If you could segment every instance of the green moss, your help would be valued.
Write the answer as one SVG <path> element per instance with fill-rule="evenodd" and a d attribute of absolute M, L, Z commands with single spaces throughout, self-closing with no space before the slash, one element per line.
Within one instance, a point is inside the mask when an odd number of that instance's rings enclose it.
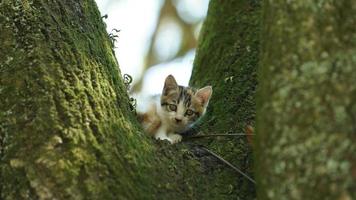
<path fill-rule="evenodd" d="M 142 133 L 129 106 L 128 98 L 112 48 L 99 12 L 93 0 L 79 1 L 53 2 L 29 1 L 3 1 L 0 5 L 0 120 L 0 199 L 120 199 L 251 199 L 255 198 L 254 187 L 243 178 L 207 155 L 192 154 L 193 143 L 181 143 L 173 146 L 161 141 L 154 142 Z M 192 85 L 197 86 L 212 84 L 214 88 L 214 95 L 206 118 L 210 124 L 202 122 L 204 131 L 229 132 L 241 131 L 247 123 L 253 123 L 254 115 L 253 95 L 256 82 L 255 75 L 258 41 L 253 35 L 258 34 L 259 1 L 228 1 L 224 3 L 212 1 L 200 44 L 193 74 Z M 250 151 L 243 137 L 230 140 L 220 139 L 213 140 L 203 140 L 204 144 L 247 172 L 251 172 Z M 208 73 L 203 71 L 207 65 Z M 230 108 L 229 112 L 222 108 Z"/>
<path fill-rule="evenodd" d="M 201 164 L 184 144 L 172 146 L 164 142 L 152 143 L 150 139 L 142 133 L 130 109 L 126 92 L 104 25 L 93 1 L 85 1 L 55 2 L 50 4 L 38 1 L 14 2 L 7 1 L 0 4 L 0 51 L 0 171 L 0 199 L 136 199 L 186 199 L 208 197 L 207 193 L 201 194 L 201 184 L 207 178 Z"/>
<path fill-rule="evenodd" d="M 356 177 L 352 174 L 355 167 L 355 114 L 356 90 L 354 82 L 356 75 L 354 68 L 356 51 L 355 46 L 356 37 L 354 25 L 356 9 L 355 4 L 348 1 L 337 1 L 302 2 L 266 1 L 264 5 L 264 15 L 262 37 L 262 58 L 261 62 L 258 98 L 257 137 L 257 163 L 258 181 L 260 185 L 258 193 L 260 199 L 355 199 Z"/>
<path fill-rule="evenodd" d="M 21 1 L 13 2 L 8 1 L 0 3 L 0 41 L 1 45 L 0 50 L 0 109 L 1 145 L 0 154 L 1 162 L 0 191 L 1 199 L 50 199 L 55 197 L 61 199 L 114 199 L 120 197 L 142 198 L 153 186 L 150 182 L 151 163 L 153 159 L 153 149 L 149 141 L 139 130 L 133 115 L 129 110 L 129 103 L 125 88 L 119 72 L 118 66 L 112 51 L 110 41 L 94 1 L 44 3 L 40 1 Z"/>
<path fill-rule="evenodd" d="M 202 30 L 196 58 L 190 83 L 192 86 L 199 87 L 209 85 L 213 85 L 213 95 L 209 105 L 208 111 L 200 125 L 204 133 L 240 133 L 244 132 L 247 125 L 253 125 L 255 116 L 255 105 L 254 96 L 257 83 L 256 78 L 256 71 L 258 63 L 260 12 L 260 1 L 211 1 L 207 18 Z M 254 185 L 244 178 L 223 165 L 213 167 L 209 175 L 199 180 L 201 185 L 207 179 L 216 183 L 199 189 L 201 197 L 215 199 L 255 199 Z M 252 176 L 252 157 L 251 150 L 244 136 L 233 138 L 219 138 L 207 139 L 199 142 L 221 155 L 227 160 L 231 162 Z"/>

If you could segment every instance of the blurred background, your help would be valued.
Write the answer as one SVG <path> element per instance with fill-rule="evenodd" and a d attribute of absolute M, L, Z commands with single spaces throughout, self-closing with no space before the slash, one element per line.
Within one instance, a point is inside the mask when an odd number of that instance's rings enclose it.
<path fill-rule="evenodd" d="M 108 33 L 117 34 L 118 36 L 115 46 L 115 53 L 120 65 L 121 74 L 129 74 L 133 79 L 133 83 L 131 87 L 131 92 L 138 101 L 148 96 L 161 93 L 165 77 L 170 74 L 174 75 L 179 85 L 188 85 L 191 74 L 193 61 L 198 37 L 203 21 L 206 16 L 208 7 L 209 0 L 96 0 L 98 6 L 102 16 L 107 15 L 106 21 Z M 120 30 L 120 32 L 116 33 L 115 29 Z"/>

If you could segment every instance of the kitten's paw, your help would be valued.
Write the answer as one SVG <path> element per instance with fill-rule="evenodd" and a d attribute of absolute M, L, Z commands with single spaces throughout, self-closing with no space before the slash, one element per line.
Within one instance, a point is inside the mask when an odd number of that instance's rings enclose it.
<path fill-rule="evenodd" d="M 182 141 L 182 136 L 178 134 L 170 134 L 169 137 L 171 140 L 171 142 L 170 140 L 171 144 L 174 144 Z"/>
<path fill-rule="evenodd" d="M 168 136 L 158 135 L 160 136 L 155 136 L 155 139 L 158 140 L 166 140 L 170 142 L 171 143 L 172 143 L 171 138 L 167 137 Z"/>
<path fill-rule="evenodd" d="M 154 136 L 156 140 L 169 140 L 167 141 L 171 142 L 171 140 L 168 136 L 165 131 L 160 130 L 154 135 L 156 136 Z"/>

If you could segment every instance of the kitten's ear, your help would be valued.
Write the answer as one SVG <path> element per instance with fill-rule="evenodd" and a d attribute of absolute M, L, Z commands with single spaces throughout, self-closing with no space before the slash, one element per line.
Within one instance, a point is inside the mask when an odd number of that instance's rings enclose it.
<path fill-rule="evenodd" d="M 196 97 L 199 99 L 202 104 L 202 105 L 206 106 L 207 105 L 212 94 L 212 87 L 210 86 L 206 86 L 206 87 L 199 89 L 196 93 Z"/>
<path fill-rule="evenodd" d="M 175 90 L 177 90 L 178 86 L 178 85 L 175 79 L 172 75 L 169 75 L 165 80 L 164 86 L 162 94 L 167 95 L 168 95 L 170 91 Z"/>

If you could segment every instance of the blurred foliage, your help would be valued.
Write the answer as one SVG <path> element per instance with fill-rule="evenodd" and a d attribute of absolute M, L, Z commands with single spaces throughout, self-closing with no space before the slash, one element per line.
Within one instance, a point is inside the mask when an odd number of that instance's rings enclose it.
<path fill-rule="evenodd" d="M 152 35 L 150 44 L 145 58 L 144 65 L 143 74 L 151 67 L 158 64 L 166 62 L 170 62 L 177 58 L 184 56 L 187 52 L 197 47 L 197 40 L 198 38 L 196 33 L 199 31 L 204 17 L 202 17 L 196 20 L 186 20 L 186 18 L 190 16 L 185 16 L 186 12 L 179 12 L 179 3 L 183 3 L 176 0 L 163 0 L 162 6 L 160 12 L 154 32 Z M 177 41 L 179 42 L 178 48 L 172 55 L 166 56 L 160 56 L 159 51 L 160 51 L 159 47 L 157 48 L 159 37 L 162 37 L 162 33 L 168 29 L 173 25 L 176 26 L 181 32 L 180 37 Z M 133 84 L 132 91 L 140 91 L 142 84 L 142 76 L 134 86 Z M 185 1 L 184 4 L 189 4 L 189 1 Z M 187 7 L 190 5 L 184 5 Z"/>
<path fill-rule="evenodd" d="M 145 68 L 146 69 L 161 62 L 167 62 L 183 55 L 190 50 L 196 47 L 197 39 L 194 34 L 194 30 L 196 29 L 200 22 L 191 23 L 184 21 L 183 16 L 178 14 L 177 5 L 175 0 L 164 0 L 163 6 L 162 6 L 156 28 L 152 37 L 151 44 L 148 52 L 146 57 Z M 167 27 L 168 23 L 173 23 L 181 29 L 182 33 L 181 44 L 180 42 L 179 48 L 171 58 L 160 58 L 154 47 L 155 47 L 160 33 Z"/>

